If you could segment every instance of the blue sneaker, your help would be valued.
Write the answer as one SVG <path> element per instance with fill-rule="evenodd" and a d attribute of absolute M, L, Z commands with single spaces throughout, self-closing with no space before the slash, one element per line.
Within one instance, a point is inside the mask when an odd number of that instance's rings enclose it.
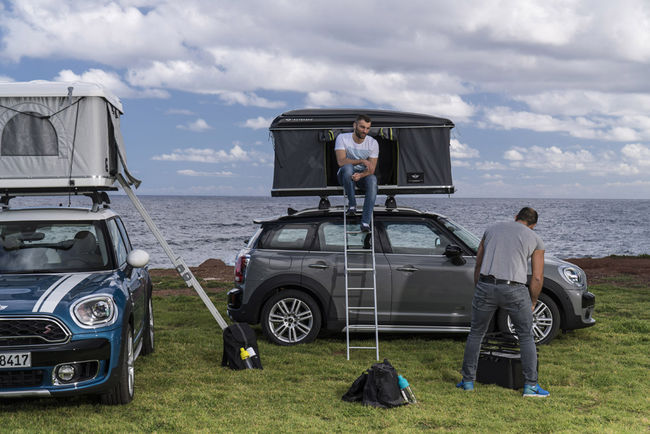
<path fill-rule="evenodd" d="M 462 380 L 455 386 L 458 388 L 460 388 L 466 391 L 473 391 L 474 389 L 474 382 L 472 381 L 464 382 L 466 381 Z"/>
<path fill-rule="evenodd" d="M 550 394 L 551 393 L 543 389 L 539 386 L 539 384 L 534 385 L 536 386 L 525 385 L 524 388 L 523 393 L 523 397 L 539 397 L 544 398 L 549 396 Z"/>

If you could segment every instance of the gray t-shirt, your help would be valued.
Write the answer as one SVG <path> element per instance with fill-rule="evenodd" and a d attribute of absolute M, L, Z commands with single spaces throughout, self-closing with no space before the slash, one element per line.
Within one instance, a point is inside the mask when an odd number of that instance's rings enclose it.
<path fill-rule="evenodd" d="M 544 250 L 544 243 L 536 233 L 522 223 L 512 221 L 494 224 L 486 229 L 483 240 L 484 252 L 480 273 L 486 275 L 492 275 L 499 279 L 510 280 L 526 284 L 528 271 L 528 261 L 535 250 Z"/>

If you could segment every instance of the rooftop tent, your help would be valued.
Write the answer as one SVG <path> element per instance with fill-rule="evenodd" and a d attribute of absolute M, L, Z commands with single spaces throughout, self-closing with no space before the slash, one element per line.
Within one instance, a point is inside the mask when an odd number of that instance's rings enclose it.
<path fill-rule="evenodd" d="M 375 173 L 378 179 L 378 190 L 381 195 L 410 194 L 453 193 L 450 157 L 450 130 L 455 126 L 450 120 L 422 114 L 378 110 L 326 109 L 306 109 L 286 112 L 275 118 L 270 127 L 275 149 L 275 163 L 272 196 L 292 196 L 315 195 L 319 196 L 342 195 L 343 191 L 336 177 L 338 167 L 334 151 L 335 138 L 342 132 L 351 132 L 353 123 L 359 113 L 367 114 L 372 120 L 370 135 L 378 141 L 380 150 L 378 165 Z"/>
<path fill-rule="evenodd" d="M 120 130 L 120 117 L 123 112 L 121 101 L 97 84 L 33 81 L 0 83 L 0 189 L 29 189 L 83 187 L 100 188 L 112 186 L 121 167 L 128 182 L 137 187 L 140 182 L 130 174 L 127 168 L 124 142 Z"/>

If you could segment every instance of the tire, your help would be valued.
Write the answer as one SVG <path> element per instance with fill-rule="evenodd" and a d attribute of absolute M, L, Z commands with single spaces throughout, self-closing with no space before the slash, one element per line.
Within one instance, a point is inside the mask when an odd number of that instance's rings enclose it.
<path fill-rule="evenodd" d="M 151 296 L 149 296 L 146 311 L 144 328 L 143 333 L 143 339 L 142 354 L 147 355 L 153 353 L 155 348 L 154 329 L 154 318 L 152 301 Z"/>
<path fill-rule="evenodd" d="M 120 357 L 119 376 L 118 381 L 110 391 L 100 396 L 103 404 L 114 405 L 122 405 L 130 403 L 133 399 L 134 395 L 134 381 L 135 377 L 134 362 L 134 355 L 133 332 L 132 327 L 128 323 L 126 332 L 123 337 Z"/>
<path fill-rule="evenodd" d="M 556 336 L 559 330 L 561 318 L 557 305 L 552 298 L 542 292 L 538 298 L 538 302 L 533 313 L 533 333 L 536 344 L 547 344 Z M 505 310 L 500 310 L 497 321 L 499 330 L 505 333 L 509 333 L 516 337 L 515 329 L 510 320 L 509 316 Z"/>
<path fill-rule="evenodd" d="M 267 339 L 276 344 L 286 346 L 312 342 L 319 333 L 321 326 L 321 312 L 313 298 L 303 292 L 295 290 L 284 290 L 275 294 L 264 304 L 261 322 L 263 332 Z"/>

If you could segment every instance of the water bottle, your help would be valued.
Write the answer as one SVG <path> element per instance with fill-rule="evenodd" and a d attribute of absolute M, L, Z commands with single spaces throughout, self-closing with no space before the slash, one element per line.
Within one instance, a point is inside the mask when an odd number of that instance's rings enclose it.
<path fill-rule="evenodd" d="M 250 355 L 248 351 L 242 347 L 240 349 L 240 356 L 244 363 L 247 369 L 253 369 L 252 363 L 250 359 Z M 253 354 L 255 354 L 254 352 L 253 350 Z"/>
<path fill-rule="evenodd" d="M 398 375 L 398 382 L 402 396 L 407 403 L 417 403 L 416 397 L 412 391 L 408 382 L 402 375 Z"/>

